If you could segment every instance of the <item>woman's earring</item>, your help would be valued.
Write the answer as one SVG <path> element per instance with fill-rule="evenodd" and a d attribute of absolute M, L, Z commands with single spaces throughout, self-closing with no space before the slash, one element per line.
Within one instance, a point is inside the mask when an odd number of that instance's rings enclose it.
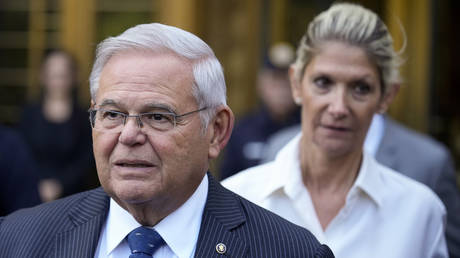
<path fill-rule="evenodd" d="M 294 100 L 294 101 L 297 105 L 301 105 L 302 103 L 301 98 L 300 97 L 296 97 Z"/>

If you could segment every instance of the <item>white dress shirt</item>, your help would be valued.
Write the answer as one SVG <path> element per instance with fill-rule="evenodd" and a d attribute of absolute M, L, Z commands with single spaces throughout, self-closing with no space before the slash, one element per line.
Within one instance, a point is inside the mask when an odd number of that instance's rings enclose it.
<path fill-rule="evenodd" d="M 208 190 L 208 178 L 206 174 L 202 181 L 194 193 L 184 204 L 153 227 L 161 236 L 165 240 L 166 244 L 157 250 L 152 257 L 157 258 L 189 258 L 194 256 L 195 251 Z M 111 198 L 108 216 L 101 232 L 97 248 L 95 254 L 95 258 L 127 258 L 131 253 L 126 237 L 131 231 L 141 225 L 124 209 Z"/>
<path fill-rule="evenodd" d="M 402 258 L 413 257 L 420 258 L 427 257 L 448 257 L 444 234 L 445 216 L 445 208 L 435 194 L 427 187 L 392 170 L 381 165 L 370 155 L 365 153 L 362 162 L 357 178 L 347 195 L 345 204 L 324 231 L 318 218 L 308 190 L 303 184 L 299 161 L 299 143 L 301 136 L 300 133 L 284 147 L 278 154 L 275 161 L 245 170 L 223 181 L 223 185 L 255 203 L 277 214 L 286 219 L 311 231 L 321 243 L 328 244 L 337 258 L 382 257 Z"/>
<path fill-rule="evenodd" d="M 384 135 L 385 127 L 385 119 L 383 115 L 379 114 L 375 114 L 373 117 L 372 121 L 367 133 L 364 143 L 364 151 L 365 151 L 375 157 L 377 153 L 380 144 Z"/>

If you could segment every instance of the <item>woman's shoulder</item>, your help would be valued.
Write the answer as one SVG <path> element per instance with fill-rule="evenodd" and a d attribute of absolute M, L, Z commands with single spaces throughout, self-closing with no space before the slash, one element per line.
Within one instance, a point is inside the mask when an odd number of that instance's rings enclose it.
<path fill-rule="evenodd" d="M 386 202 L 395 202 L 399 203 L 403 206 L 409 206 L 416 209 L 427 209 L 440 214 L 446 214 L 445 208 L 442 202 L 434 192 L 427 186 L 396 171 L 379 163 L 375 160 L 373 160 L 373 168 L 378 175 L 378 179 L 381 181 L 383 192 L 383 200 Z"/>
<path fill-rule="evenodd" d="M 222 185 L 230 190 L 235 192 L 241 195 L 246 198 L 255 194 L 259 192 L 260 193 L 262 189 L 266 184 L 272 177 L 274 166 L 273 162 L 269 162 L 264 164 L 249 168 L 242 171 L 226 179 L 221 182 Z"/>

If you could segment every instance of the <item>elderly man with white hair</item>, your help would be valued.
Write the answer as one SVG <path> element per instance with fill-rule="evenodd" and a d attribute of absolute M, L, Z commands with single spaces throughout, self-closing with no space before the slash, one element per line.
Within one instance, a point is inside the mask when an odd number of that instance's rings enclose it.
<path fill-rule="evenodd" d="M 216 158 L 229 139 L 233 125 L 233 113 L 226 104 L 225 83 L 221 66 L 209 46 L 196 36 L 177 28 L 160 24 L 146 24 L 133 27 L 118 36 L 106 39 L 99 45 L 90 79 L 92 100 L 89 114 L 93 137 L 93 146 L 98 176 L 103 187 L 29 209 L 22 210 L 0 219 L 0 257 L 223 257 L 334 257 L 329 248 L 319 243 L 310 232 L 287 221 L 247 201 L 221 186 L 208 172 L 210 160 Z"/>

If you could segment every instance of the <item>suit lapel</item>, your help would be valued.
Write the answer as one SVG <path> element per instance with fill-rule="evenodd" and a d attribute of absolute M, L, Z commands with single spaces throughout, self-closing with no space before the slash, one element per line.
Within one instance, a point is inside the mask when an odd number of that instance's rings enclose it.
<path fill-rule="evenodd" d="M 399 155 L 398 153 L 399 149 L 396 144 L 397 139 L 395 137 L 394 127 L 394 123 L 392 120 L 385 116 L 385 124 L 384 135 L 380 143 L 375 157 L 378 162 L 388 167 L 395 169 L 397 168 L 398 159 Z"/>
<path fill-rule="evenodd" d="M 69 215 L 70 222 L 74 226 L 69 230 L 56 235 L 55 257 L 93 257 L 97 246 L 101 228 L 106 218 L 109 206 L 109 199 L 105 192 L 100 188 L 92 191 L 85 197 L 74 207 L 70 210 Z"/>
<path fill-rule="evenodd" d="M 232 230 L 244 224 L 246 220 L 240 204 L 234 194 L 224 188 L 208 173 L 209 182 L 208 195 L 204 211 L 196 250 L 195 257 L 221 257 L 223 252 L 225 256 L 232 257 L 245 257 L 248 248 L 245 242 L 236 235 Z"/>
<path fill-rule="evenodd" d="M 230 257 L 245 257 L 248 249 L 246 243 L 235 234 L 232 230 L 244 224 L 246 220 L 241 206 L 234 194 L 224 188 L 208 173 L 209 182 L 208 195 L 204 211 L 195 253 L 195 257 L 222 257 L 216 248 L 225 246 L 224 255 Z M 100 232 L 103 224 L 106 218 L 109 207 L 109 198 L 101 187 L 88 194 L 80 203 L 70 210 L 69 215 L 70 223 L 72 224 L 71 229 L 58 234 L 55 241 L 55 257 L 93 257 L 96 250 Z"/>

